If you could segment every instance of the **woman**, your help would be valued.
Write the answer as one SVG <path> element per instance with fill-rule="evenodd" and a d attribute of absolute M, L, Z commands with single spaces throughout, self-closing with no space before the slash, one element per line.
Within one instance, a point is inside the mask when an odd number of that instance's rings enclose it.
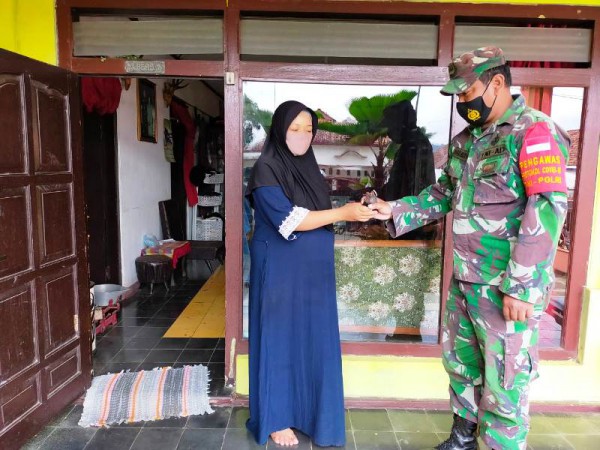
<path fill-rule="evenodd" d="M 249 333 L 250 415 L 247 426 L 259 444 L 264 445 L 270 436 L 276 444 L 287 446 L 299 443 L 292 427 L 310 436 L 315 444 L 322 446 L 343 446 L 345 442 L 345 426 L 340 345 L 336 301 L 332 223 L 339 221 L 367 221 L 375 215 L 370 209 L 357 203 L 349 203 L 340 208 L 332 209 L 327 184 L 318 167 L 311 145 L 317 130 L 318 121 L 315 113 L 299 102 L 289 101 L 280 105 L 274 113 L 270 132 L 262 153 L 253 169 L 246 194 L 254 209 L 255 228 L 251 244 L 251 253 Z"/>

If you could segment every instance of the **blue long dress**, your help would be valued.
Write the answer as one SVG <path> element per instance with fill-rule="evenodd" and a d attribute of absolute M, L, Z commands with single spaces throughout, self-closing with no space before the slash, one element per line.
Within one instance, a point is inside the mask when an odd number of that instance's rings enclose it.
<path fill-rule="evenodd" d="M 249 321 L 249 346 L 250 418 L 246 424 L 258 443 L 265 444 L 272 432 L 292 427 L 311 437 L 314 443 L 321 446 L 345 446 L 345 426 L 341 356 L 335 286 L 334 253 L 334 234 L 325 228 L 301 232 L 290 232 L 290 225 L 295 228 L 308 211 L 294 206 L 278 185 L 256 188 L 253 192 L 255 228 L 251 244 L 251 255 Z"/>

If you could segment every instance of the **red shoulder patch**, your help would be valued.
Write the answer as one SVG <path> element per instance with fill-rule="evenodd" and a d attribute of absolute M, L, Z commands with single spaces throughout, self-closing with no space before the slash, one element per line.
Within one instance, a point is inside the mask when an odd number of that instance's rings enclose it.
<path fill-rule="evenodd" d="M 567 193 L 565 162 L 561 151 L 546 122 L 537 122 L 526 131 L 519 157 L 519 164 L 522 178 L 526 191 L 527 196 L 547 192 L 560 192 Z"/>

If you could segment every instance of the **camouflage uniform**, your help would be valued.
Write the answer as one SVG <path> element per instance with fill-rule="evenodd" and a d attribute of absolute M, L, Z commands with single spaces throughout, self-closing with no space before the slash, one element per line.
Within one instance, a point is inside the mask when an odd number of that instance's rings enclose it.
<path fill-rule="evenodd" d="M 546 306 L 554 282 L 553 262 L 557 244 L 567 210 L 566 188 L 563 192 L 544 192 L 527 195 L 524 174 L 538 176 L 523 160 L 522 150 L 527 133 L 538 122 L 544 122 L 562 156 L 553 169 L 565 176 L 564 169 L 568 151 L 568 136 L 544 114 L 526 106 L 523 96 L 515 96 L 513 104 L 498 121 L 487 128 L 467 128 L 454 137 L 449 148 L 449 160 L 437 183 L 426 188 L 418 195 L 391 202 L 393 222 L 387 223 L 391 235 L 397 236 L 441 217 L 453 210 L 453 276 L 443 324 L 443 364 L 450 377 L 451 404 L 455 413 L 469 421 L 479 423 L 480 433 L 486 444 L 495 449 L 525 449 L 529 427 L 528 404 L 529 383 L 537 377 L 538 355 L 537 347 L 539 319 Z M 503 297 L 504 293 L 534 305 L 534 315 L 526 322 L 505 321 L 503 314 Z"/>

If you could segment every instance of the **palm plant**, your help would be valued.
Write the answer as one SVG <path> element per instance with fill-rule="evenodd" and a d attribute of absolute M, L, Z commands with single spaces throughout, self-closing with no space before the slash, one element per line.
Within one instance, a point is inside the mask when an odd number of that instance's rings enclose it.
<path fill-rule="evenodd" d="M 272 119 L 273 113 L 272 111 L 264 110 L 259 107 L 257 103 L 244 94 L 244 114 L 243 137 L 244 145 L 248 145 L 253 139 L 255 130 L 259 130 L 261 128 L 268 134 Z"/>
<path fill-rule="evenodd" d="M 378 95 L 371 97 L 362 97 L 353 99 L 347 108 L 356 122 L 344 123 L 320 122 L 319 128 L 326 131 L 348 136 L 348 144 L 369 146 L 375 157 L 376 161 L 373 165 L 374 175 L 371 185 L 376 189 L 381 189 L 385 181 L 386 175 L 386 168 L 385 161 L 389 146 L 394 144 L 387 139 L 387 128 L 381 125 L 384 110 L 391 105 L 403 101 L 411 101 L 418 93 L 414 91 L 403 90 L 395 94 Z"/>

